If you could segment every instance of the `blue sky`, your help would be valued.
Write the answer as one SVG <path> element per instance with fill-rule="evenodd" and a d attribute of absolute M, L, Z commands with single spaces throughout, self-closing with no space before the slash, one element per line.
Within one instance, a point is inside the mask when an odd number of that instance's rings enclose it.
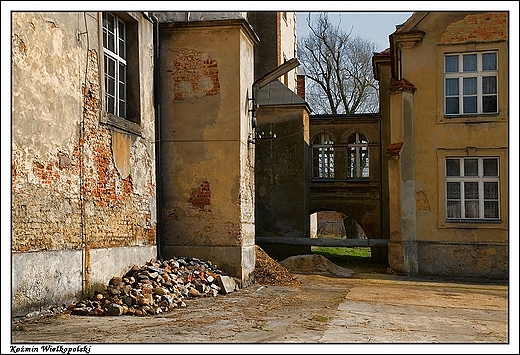
<path fill-rule="evenodd" d="M 414 12 L 348 12 L 330 11 L 328 16 L 332 23 L 336 25 L 341 23 L 341 27 L 347 32 L 352 30 L 352 35 L 362 37 L 376 43 L 378 51 L 382 51 L 389 47 L 389 40 L 388 36 L 396 30 L 395 26 L 404 23 Z M 307 22 L 307 17 L 310 12 L 297 12 L 297 32 L 298 38 L 306 37 L 309 33 Z M 317 16 L 318 12 L 311 12 L 311 18 Z"/>

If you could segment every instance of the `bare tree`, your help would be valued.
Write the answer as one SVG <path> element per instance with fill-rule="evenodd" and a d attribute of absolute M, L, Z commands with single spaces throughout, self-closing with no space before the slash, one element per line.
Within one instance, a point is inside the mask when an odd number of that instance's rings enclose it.
<path fill-rule="evenodd" d="M 298 56 L 308 79 L 306 89 L 306 100 L 316 114 L 339 114 L 374 113 L 379 111 L 378 83 L 374 78 L 372 70 L 372 59 L 376 46 L 374 42 L 358 37 L 352 37 L 350 33 L 343 31 L 340 24 L 334 26 L 329 19 L 327 13 L 320 13 L 313 23 L 308 15 L 307 20 L 310 30 L 309 36 L 300 39 L 298 45 Z"/>

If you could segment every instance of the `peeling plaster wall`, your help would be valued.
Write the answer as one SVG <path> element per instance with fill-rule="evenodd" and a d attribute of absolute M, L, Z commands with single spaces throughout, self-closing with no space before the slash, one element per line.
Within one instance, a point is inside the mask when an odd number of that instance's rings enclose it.
<path fill-rule="evenodd" d="M 67 301 L 83 292 L 90 293 L 92 284 L 105 284 L 116 272 L 156 257 L 156 227 L 153 96 L 152 25 L 138 14 L 134 14 L 140 28 L 141 76 L 141 119 L 142 135 L 137 135 L 117 130 L 100 122 L 102 115 L 102 99 L 99 13 L 22 13 L 12 12 L 12 97 L 12 217 L 13 313 L 18 314 Z M 132 254 L 131 262 L 115 256 L 114 247 Z M 113 257 L 115 267 L 96 269 L 93 265 L 104 264 Z M 98 249 L 107 250 L 101 254 L 93 252 Z"/>
<path fill-rule="evenodd" d="M 162 248 L 164 256 L 185 255 L 211 260 L 223 270 L 241 280 L 243 285 L 249 285 L 253 280 L 254 256 L 254 150 L 247 140 L 251 129 L 249 106 L 253 76 L 253 40 L 244 20 L 224 20 L 209 22 L 173 23 L 161 24 L 160 65 L 161 142 L 162 206 Z"/>

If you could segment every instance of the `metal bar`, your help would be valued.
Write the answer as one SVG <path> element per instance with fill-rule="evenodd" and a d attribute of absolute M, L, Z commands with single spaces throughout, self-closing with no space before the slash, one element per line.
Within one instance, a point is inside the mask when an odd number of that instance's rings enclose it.
<path fill-rule="evenodd" d="M 255 240 L 256 244 L 271 244 L 280 245 L 319 246 L 342 247 L 376 247 L 387 246 L 389 242 L 389 239 L 361 239 L 317 238 L 282 237 L 256 237 Z"/>

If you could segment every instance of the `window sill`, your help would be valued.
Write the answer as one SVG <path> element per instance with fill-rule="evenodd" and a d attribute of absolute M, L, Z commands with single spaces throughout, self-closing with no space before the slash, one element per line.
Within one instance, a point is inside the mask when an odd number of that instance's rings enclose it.
<path fill-rule="evenodd" d="M 498 219 L 494 220 L 478 219 L 453 219 L 449 220 L 441 221 L 438 226 L 439 228 L 456 229 L 507 229 L 508 227 L 506 223 L 502 220 Z"/>
<path fill-rule="evenodd" d="M 120 117 L 108 113 L 104 113 L 101 122 L 108 125 L 119 129 L 124 131 L 128 133 L 134 134 L 142 137 L 143 131 L 141 125 Z"/>
<path fill-rule="evenodd" d="M 439 117 L 438 122 L 441 123 L 481 123 L 500 122 L 504 122 L 507 120 L 506 117 L 498 113 L 494 113 L 492 114 L 483 114 L 461 115 L 446 115 Z"/>

